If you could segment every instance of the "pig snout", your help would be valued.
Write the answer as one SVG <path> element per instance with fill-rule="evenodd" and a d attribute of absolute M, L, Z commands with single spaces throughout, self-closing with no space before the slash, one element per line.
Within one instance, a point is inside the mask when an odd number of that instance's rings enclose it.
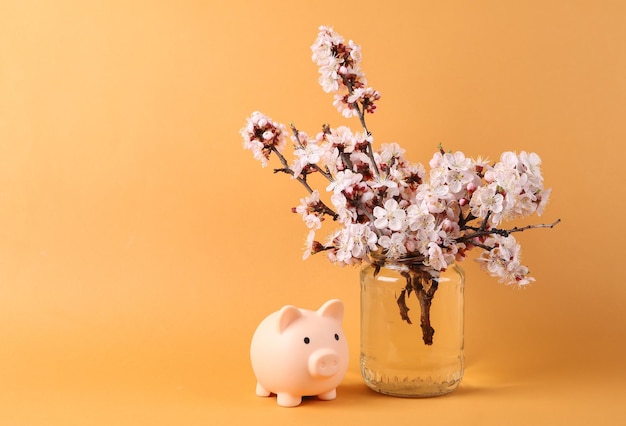
<path fill-rule="evenodd" d="M 330 349 L 320 349 L 311 354 L 309 361 L 309 371 L 312 376 L 317 377 L 329 377 L 338 373 L 340 366 L 340 359 L 337 353 Z"/>

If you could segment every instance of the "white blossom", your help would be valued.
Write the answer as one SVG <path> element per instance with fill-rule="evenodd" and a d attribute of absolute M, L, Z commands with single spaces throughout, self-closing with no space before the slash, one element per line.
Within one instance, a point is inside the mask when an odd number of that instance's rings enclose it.
<path fill-rule="evenodd" d="M 335 179 L 326 187 L 327 191 L 332 191 L 336 193 L 343 191 L 356 184 L 362 180 L 363 176 L 361 174 L 355 173 L 354 174 L 351 170 L 339 171 L 335 176 Z"/>
<path fill-rule="evenodd" d="M 529 271 L 527 267 L 521 264 L 521 249 L 514 237 L 510 235 L 507 237 L 496 235 L 489 238 L 485 241 L 485 245 L 492 246 L 493 249 L 483 251 L 477 260 L 483 269 L 493 276 L 499 278 L 500 282 L 504 283 L 508 285 L 514 284 L 520 286 L 528 284 L 536 280 L 528 275 Z"/>
<path fill-rule="evenodd" d="M 305 249 L 303 254 L 302 259 L 305 260 L 312 254 L 315 235 L 315 231 L 311 230 L 307 235 L 306 241 L 305 244 Z"/>
<path fill-rule="evenodd" d="M 441 270 L 446 268 L 447 264 L 446 259 L 442 250 L 440 246 L 435 242 L 428 242 L 428 256 L 426 262 L 427 264 L 436 270 Z"/>
<path fill-rule="evenodd" d="M 389 236 L 385 235 L 380 237 L 378 241 L 378 244 L 385 249 L 385 255 L 390 258 L 395 259 L 400 258 L 407 254 L 407 250 L 405 245 L 406 237 L 405 233 L 396 232 Z"/>
<path fill-rule="evenodd" d="M 320 196 L 319 191 L 315 190 L 308 196 L 300 200 L 300 204 L 295 208 L 295 212 L 301 215 L 306 225 L 309 229 L 320 229 L 322 226 L 321 222 L 323 219 L 322 213 L 320 210 Z"/>
<path fill-rule="evenodd" d="M 474 216 L 480 218 L 485 218 L 490 213 L 499 217 L 504 207 L 504 196 L 497 192 L 497 186 L 493 185 L 478 187 L 474 192 L 470 201 L 471 211 Z M 494 223 L 498 223 L 497 219 Z"/>
<path fill-rule="evenodd" d="M 375 233 L 366 225 L 360 224 L 350 224 L 337 231 L 332 237 L 329 243 L 335 248 L 329 252 L 329 259 L 334 262 L 343 265 L 348 265 L 357 264 L 367 257 L 368 253 L 376 249 L 377 237 Z"/>
<path fill-rule="evenodd" d="M 384 208 L 378 206 L 374 207 L 373 213 L 376 218 L 374 222 L 374 226 L 379 229 L 388 228 L 393 231 L 401 231 L 405 226 L 406 212 L 399 205 L 395 199 L 388 199 L 384 204 Z"/>
<path fill-rule="evenodd" d="M 334 31 L 332 27 L 320 26 L 318 36 L 311 48 L 313 61 L 319 66 L 320 77 L 319 82 L 325 92 L 336 92 L 339 88 L 339 83 L 341 79 L 337 71 L 341 63 L 337 57 L 333 52 L 333 47 L 343 43 L 343 38 Z"/>
<path fill-rule="evenodd" d="M 293 174 L 293 178 L 298 177 L 304 168 L 309 165 L 314 165 L 320 163 L 324 154 L 324 150 L 318 145 L 316 141 L 306 141 L 306 136 L 305 134 L 300 138 L 305 142 L 299 147 L 294 150 L 294 156 L 296 157 L 291 167 Z"/>

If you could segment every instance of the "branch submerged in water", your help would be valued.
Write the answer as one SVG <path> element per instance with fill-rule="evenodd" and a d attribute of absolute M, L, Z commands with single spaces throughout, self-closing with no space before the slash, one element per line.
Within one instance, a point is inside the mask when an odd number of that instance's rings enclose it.
<path fill-rule="evenodd" d="M 432 345 L 435 331 L 431 324 L 430 313 L 433 298 L 438 288 L 438 277 L 432 276 L 426 271 L 416 268 L 411 268 L 410 270 L 402 273 L 402 276 L 406 279 L 407 283 L 397 300 L 401 316 L 403 320 L 409 324 L 413 324 L 408 314 L 409 309 L 406 303 L 406 299 L 413 292 L 418 299 L 421 311 L 420 318 L 420 324 L 422 331 L 422 336 L 423 340 L 426 345 Z"/>

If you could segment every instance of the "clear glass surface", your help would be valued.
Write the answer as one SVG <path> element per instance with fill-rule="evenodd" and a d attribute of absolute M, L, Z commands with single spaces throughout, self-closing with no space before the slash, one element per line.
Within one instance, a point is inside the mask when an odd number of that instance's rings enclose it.
<path fill-rule="evenodd" d="M 456 264 L 433 278 L 423 279 L 424 289 L 432 291 L 429 312 L 431 326 L 434 330 L 431 344 L 425 344 L 421 323 L 424 300 L 417 297 L 417 291 L 406 292 L 408 267 L 401 262 L 378 262 L 379 267 L 368 265 L 362 267 L 360 276 L 361 286 L 361 373 L 367 385 L 375 391 L 388 395 L 410 397 L 426 397 L 446 394 L 456 389 L 461 381 L 463 374 L 464 357 L 463 353 L 464 337 L 464 272 Z M 405 302 L 411 324 L 402 319 L 398 300 L 403 292 Z M 416 271 L 416 266 L 412 264 L 412 270 Z M 429 289 L 434 284 L 436 289 Z"/>

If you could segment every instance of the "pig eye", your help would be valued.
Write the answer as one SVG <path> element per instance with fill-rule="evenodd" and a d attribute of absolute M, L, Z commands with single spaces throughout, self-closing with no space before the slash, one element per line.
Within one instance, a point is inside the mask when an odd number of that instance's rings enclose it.
<path fill-rule="evenodd" d="M 306 337 L 304 339 L 304 343 L 307 344 L 311 343 L 310 342 L 310 338 Z"/>
<path fill-rule="evenodd" d="M 339 335 L 337 334 L 334 335 L 335 340 L 339 341 L 337 340 L 339 340 Z"/>

